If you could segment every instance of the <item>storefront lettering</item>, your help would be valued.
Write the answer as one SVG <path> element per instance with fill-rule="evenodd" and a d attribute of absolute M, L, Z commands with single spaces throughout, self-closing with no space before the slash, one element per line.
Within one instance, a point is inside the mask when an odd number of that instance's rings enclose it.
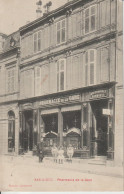
<path fill-rule="evenodd" d="M 98 91 L 95 91 L 90 93 L 90 99 L 92 99 L 103 98 L 108 97 L 108 90 L 102 90 Z"/>
<path fill-rule="evenodd" d="M 39 105 L 44 105 L 58 103 L 67 102 L 71 101 L 80 100 L 81 96 L 78 94 L 77 95 L 62 97 L 64 98 L 54 98 L 41 101 L 40 101 Z"/>

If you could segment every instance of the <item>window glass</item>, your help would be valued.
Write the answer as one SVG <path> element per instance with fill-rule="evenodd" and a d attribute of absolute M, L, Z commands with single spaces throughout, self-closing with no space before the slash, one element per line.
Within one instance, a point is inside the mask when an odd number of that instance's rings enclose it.
<path fill-rule="evenodd" d="M 65 37 L 66 39 L 65 34 L 66 36 L 65 31 L 65 20 L 63 20 L 57 23 L 57 44 L 59 44 L 65 42 Z"/>

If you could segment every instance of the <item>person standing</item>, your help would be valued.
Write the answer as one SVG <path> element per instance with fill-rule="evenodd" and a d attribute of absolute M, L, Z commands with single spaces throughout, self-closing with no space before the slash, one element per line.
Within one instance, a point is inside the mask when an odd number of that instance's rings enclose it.
<path fill-rule="evenodd" d="M 74 153 L 74 151 L 73 147 L 70 143 L 67 149 L 67 154 L 69 158 L 69 162 L 73 163 L 72 162 L 72 158 Z"/>
<path fill-rule="evenodd" d="M 63 164 L 64 158 L 64 151 L 61 145 L 58 151 L 58 162 L 59 164 Z"/>
<path fill-rule="evenodd" d="M 54 144 L 51 151 L 52 151 L 52 154 L 54 162 L 58 163 L 57 162 L 57 160 L 58 150 L 56 146 L 56 144 Z"/>
<path fill-rule="evenodd" d="M 42 136 L 41 141 L 38 145 L 38 150 L 39 162 L 42 162 L 44 157 L 44 145 L 43 138 Z"/>

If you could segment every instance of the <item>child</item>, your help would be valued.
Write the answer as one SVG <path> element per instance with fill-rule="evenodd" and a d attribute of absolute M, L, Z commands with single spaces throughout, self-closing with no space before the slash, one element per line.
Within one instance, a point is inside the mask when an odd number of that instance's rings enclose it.
<path fill-rule="evenodd" d="M 54 144 L 51 151 L 52 151 L 52 153 L 54 161 L 55 162 L 57 163 L 57 160 L 58 150 L 55 144 Z"/>
<path fill-rule="evenodd" d="M 58 151 L 58 162 L 59 164 L 63 164 L 64 156 L 64 151 L 61 145 Z"/>
<path fill-rule="evenodd" d="M 74 153 L 74 150 L 71 144 L 70 144 L 68 148 L 67 149 L 67 154 L 69 158 L 69 160 L 72 164 L 72 157 Z"/>

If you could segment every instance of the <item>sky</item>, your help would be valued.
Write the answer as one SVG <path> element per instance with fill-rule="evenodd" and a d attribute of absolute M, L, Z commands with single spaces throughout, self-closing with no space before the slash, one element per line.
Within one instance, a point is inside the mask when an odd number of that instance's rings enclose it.
<path fill-rule="evenodd" d="M 18 30 L 19 28 L 27 23 L 27 21 L 32 21 L 36 19 L 36 4 L 37 0 L 0 0 L 0 32 L 4 33 L 8 35 Z M 52 5 L 51 10 L 53 10 L 66 3 L 68 1 L 66 0 L 51 0 L 52 1 Z M 43 4 L 44 6 L 49 0 L 42 0 L 43 5 L 42 6 L 42 11 L 44 12 Z"/>

